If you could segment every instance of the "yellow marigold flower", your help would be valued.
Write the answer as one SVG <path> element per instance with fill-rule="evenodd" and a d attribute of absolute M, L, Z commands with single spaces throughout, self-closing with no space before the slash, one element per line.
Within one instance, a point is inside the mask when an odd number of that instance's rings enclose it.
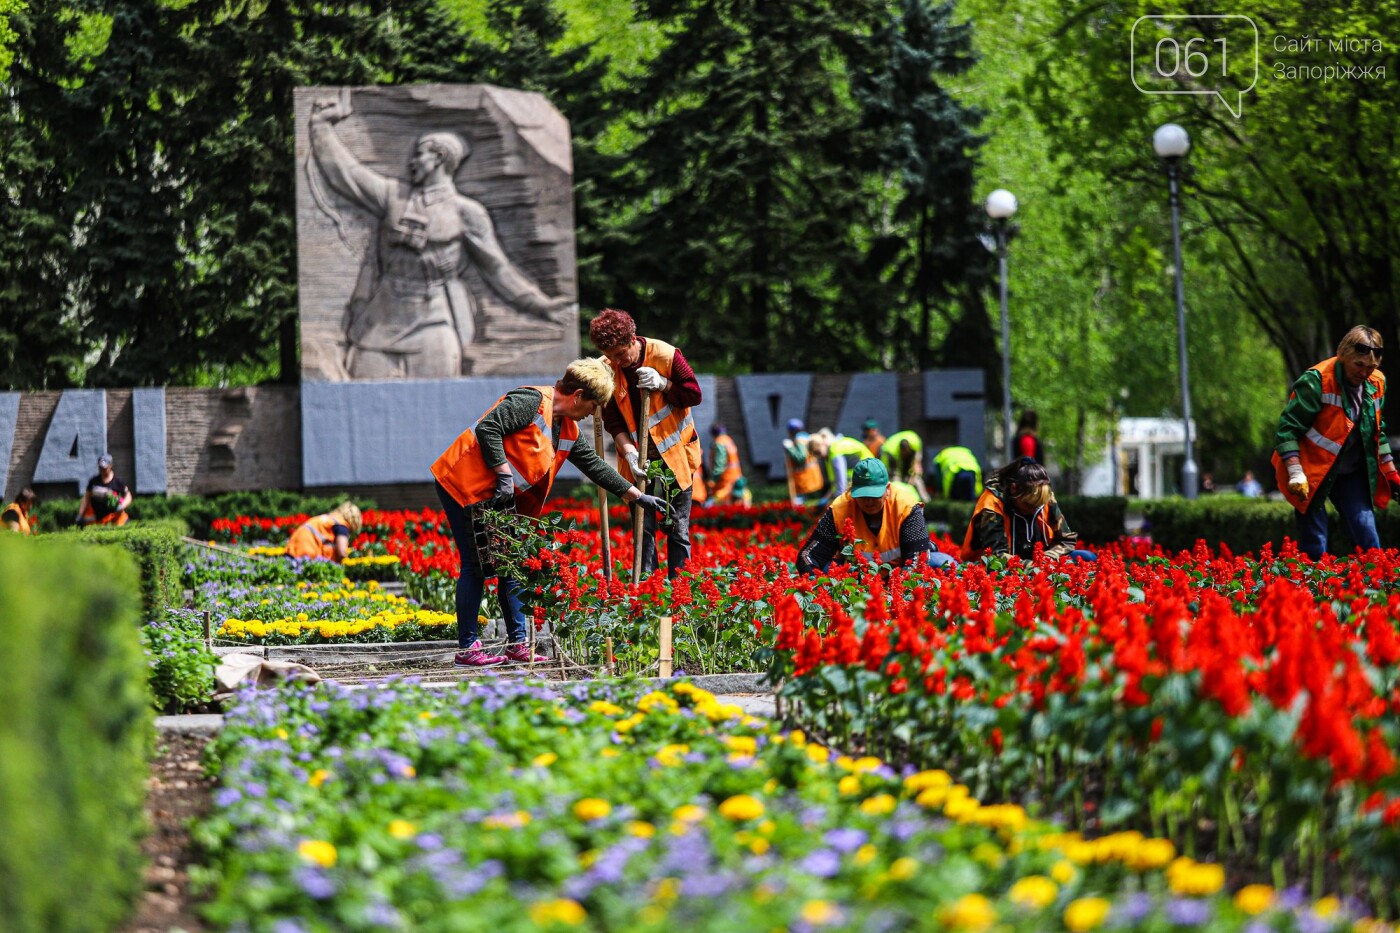
<path fill-rule="evenodd" d="M 951 797 L 944 805 L 944 812 L 947 817 L 960 822 L 969 820 L 980 808 L 980 803 L 968 797 Z"/>
<path fill-rule="evenodd" d="M 683 756 L 690 752 L 690 746 L 686 744 L 667 744 L 655 753 L 655 757 L 660 764 L 667 767 L 675 767 L 683 763 Z"/>
<path fill-rule="evenodd" d="M 985 896 L 978 894 L 966 894 L 952 904 L 945 907 L 940 912 L 940 918 L 945 925 L 955 930 L 981 931 L 989 929 L 998 917 L 991 903 Z"/>
<path fill-rule="evenodd" d="M 808 757 L 812 762 L 819 763 L 826 763 L 830 758 L 830 751 L 826 748 L 819 745 L 810 744 L 805 746 L 805 750 Z"/>
<path fill-rule="evenodd" d="M 1110 910 L 1110 902 L 1103 898 L 1092 897 L 1076 899 L 1065 908 L 1064 921 L 1067 928 L 1074 933 L 1095 929 L 1102 925 Z"/>
<path fill-rule="evenodd" d="M 872 756 L 864 756 L 852 762 L 851 769 L 856 773 L 866 773 L 874 771 L 881 766 L 882 762 L 879 758 Z"/>
<path fill-rule="evenodd" d="M 631 835 L 640 838 L 650 838 L 655 835 L 656 829 L 654 825 L 650 822 L 633 820 L 627 823 L 624 830 Z"/>
<path fill-rule="evenodd" d="M 796 729 L 787 734 L 787 740 L 797 748 L 803 748 L 806 744 L 806 738 L 804 730 Z"/>
<path fill-rule="evenodd" d="M 765 838 L 757 837 L 750 840 L 748 844 L 750 851 L 757 855 L 762 855 L 768 852 L 771 847 L 771 843 Z"/>
<path fill-rule="evenodd" d="M 318 769 L 312 773 L 308 779 L 308 784 L 314 788 L 318 789 L 332 776 L 332 772 L 326 769 Z"/>
<path fill-rule="evenodd" d="M 763 835 L 772 835 L 772 833 L 776 831 L 776 825 L 774 821 L 770 819 L 766 819 L 757 825 L 756 830 Z"/>
<path fill-rule="evenodd" d="M 1053 865 L 1050 872 L 1052 878 L 1057 882 L 1061 884 L 1067 884 L 1074 880 L 1077 873 L 1075 868 L 1072 863 L 1064 860 L 1059 860 Z"/>
<path fill-rule="evenodd" d="M 577 927 L 587 919 L 587 913 L 576 900 L 561 898 L 533 904 L 529 911 L 531 919 L 540 926 L 559 924 Z"/>
<path fill-rule="evenodd" d="M 878 851 L 874 845 L 868 843 L 859 847 L 852 857 L 853 862 L 858 866 L 864 866 L 873 862 L 878 855 Z"/>
<path fill-rule="evenodd" d="M 490 815 L 482 820 L 482 827 L 486 829 L 511 829 L 520 828 L 531 822 L 531 817 L 528 812 L 521 810 L 510 814 Z"/>
<path fill-rule="evenodd" d="M 432 711 L 423 711 L 418 714 L 418 718 L 421 720 L 430 720 L 436 717 L 436 713 Z"/>
<path fill-rule="evenodd" d="M 302 840 L 298 845 L 298 853 L 305 860 L 319 865 L 325 868 L 333 867 L 337 863 L 338 852 L 335 846 L 330 842 L 321 840 Z"/>
<path fill-rule="evenodd" d="M 586 822 L 592 822 L 607 817 L 611 812 L 611 806 L 609 802 L 598 798 L 582 798 L 574 804 L 573 813 L 577 818 Z"/>
<path fill-rule="evenodd" d="M 749 756 L 755 755 L 757 751 L 757 743 L 755 738 L 751 736 L 734 736 L 726 735 L 720 737 L 720 742 L 733 752 Z"/>
<path fill-rule="evenodd" d="M 1143 840 L 1128 853 L 1123 861 L 1130 867 L 1139 871 L 1158 870 L 1170 864 L 1176 855 L 1174 844 L 1168 839 L 1151 838 Z"/>
<path fill-rule="evenodd" d="M 1235 906 L 1243 912 L 1251 916 L 1257 915 L 1268 909 L 1273 902 L 1274 894 L 1272 887 L 1261 884 L 1253 884 L 1241 888 L 1234 897 Z"/>
<path fill-rule="evenodd" d="M 1214 894 L 1223 887 L 1225 878 L 1223 867 L 1219 865 L 1198 863 L 1191 859 L 1183 857 L 1175 860 L 1167 867 L 1166 876 L 1170 890 L 1175 894 L 1200 896 Z"/>
<path fill-rule="evenodd" d="M 678 705 L 672 697 L 665 693 L 658 691 L 653 691 L 640 698 L 636 707 L 644 713 L 660 708 L 668 712 L 674 712 L 678 709 Z"/>
<path fill-rule="evenodd" d="M 692 694 L 696 691 L 696 687 L 691 683 L 687 681 L 683 681 L 674 685 L 671 689 L 672 693 L 682 696 Z"/>
<path fill-rule="evenodd" d="M 706 814 L 706 810 L 701 806 L 694 804 L 688 804 L 677 807 L 672 814 L 673 819 L 682 823 L 695 823 L 703 820 Z"/>
<path fill-rule="evenodd" d="M 641 713 L 637 713 L 624 719 L 619 720 L 614 724 L 614 728 L 620 733 L 625 733 L 629 732 L 644 720 L 645 714 Z"/>
<path fill-rule="evenodd" d="M 822 900 L 812 900 L 805 903 L 800 911 L 801 919 L 814 926 L 820 926 L 839 921 L 841 915 L 838 909 L 828 901 Z"/>
<path fill-rule="evenodd" d="M 779 785 L 776 779 L 770 778 L 765 783 L 763 789 L 764 793 L 771 795 L 777 791 Z"/>
<path fill-rule="evenodd" d="M 599 754 L 601 758 L 608 759 L 617 758 L 621 754 L 619 750 L 614 748 L 603 748 Z"/>
<path fill-rule="evenodd" d="M 1020 879 L 1011 886 L 1008 895 L 1009 899 L 1017 905 L 1028 909 L 1037 910 L 1045 907 L 1054 902 L 1058 892 L 1058 886 L 1048 877 L 1041 875 L 1032 875 Z"/>
<path fill-rule="evenodd" d="M 763 803 L 750 795 L 737 795 L 729 798 L 720 804 L 719 813 L 726 818 L 733 821 L 745 821 L 761 818 L 765 811 Z"/>
<path fill-rule="evenodd" d="M 868 815 L 884 815 L 894 811 L 898 801 L 891 795 L 882 793 L 863 800 L 859 807 L 860 811 Z"/>
<path fill-rule="evenodd" d="M 842 795 L 851 796 L 860 792 L 861 788 L 861 780 L 857 775 L 849 774 L 842 777 L 838 783 L 838 790 Z"/>
<path fill-rule="evenodd" d="M 951 777 L 945 770 L 927 770 L 911 775 L 903 780 L 904 786 L 911 793 L 915 794 L 932 787 L 949 787 L 953 783 Z"/>
<path fill-rule="evenodd" d="M 947 788 L 939 786 L 929 786 L 918 793 L 915 799 L 916 804 L 927 809 L 940 809 L 947 799 Z"/>
<path fill-rule="evenodd" d="M 282 728 L 278 728 L 275 733 L 276 737 L 281 740 L 286 740 L 289 738 L 289 734 L 286 729 Z"/>
<path fill-rule="evenodd" d="M 414 837 L 417 833 L 417 827 L 411 822 L 401 819 L 395 819 L 388 824 L 388 831 L 392 837 L 399 839 L 408 839 Z"/>
<path fill-rule="evenodd" d="M 1313 910 L 1316 915 L 1323 918 L 1330 917 L 1338 911 L 1340 907 L 1340 901 L 1334 896 L 1325 896 L 1314 903 Z"/>
<path fill-rule="evenodd" d="M 912 879 L 917 873 L 919 865 L 918 861 L 911 857 L 905 856 L 895 860 L 888 870 L 887 874 L 890 879 L 898 881 L 906 881 Z"/>
<path fill-rule="evenodd" d="M 533 767 L 547 768 L 553 764 L 558 760 L 558 755 L 553 752 L 547 752 L 539 755 L 534 758 L 531 763 Z"/>

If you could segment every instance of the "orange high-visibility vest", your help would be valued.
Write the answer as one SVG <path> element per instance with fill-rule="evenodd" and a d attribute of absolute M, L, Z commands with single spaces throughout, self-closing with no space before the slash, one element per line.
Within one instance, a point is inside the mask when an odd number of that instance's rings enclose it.
<path fill-rule="evenodd" d="M 287 546 L 287 556 L 292 557 L 320 557 L 333 560 L 335 538 L 334 527 L 337 523 L 337 517 L 329 513 L 316 516 L 299 526 L 289 538 Z"/>
<path fill-rule="evenodd" d="M 1299 441 L 1299 460 L 1309 485 L 1308 497 L 1300 498 L 1289 491 L 1287 466 L 1276 450 L 1271 459 L 1275 468 L 1278 487 L 1288 501 L 1300 512 L 1306 512 L 1355 424 L 1346 414 L 1345 387 L 1339 385 L 1336 376 L 1336 356 L 1310 367 L 1321 376 L 1321 407 L 1311 427 Z M 1373 495 L 1374 508 L 1384 509 L 1390 500 L 1389 484 L 1384 478 L 1396 473 L 1391 454 L 1382 449 L 1381 414 L 1384 403 L 1386 381 L 1383 374 L 1376 370 L 1368 380 L 1374 388 L 1375 432 L 1372 442 L 1376 445 L 1378 478 Z"/>
<path fill-rule="evenodd" d="M 715 438 L 714 444 L 724 448 L 727 457 L 725 468 L 716 482 L 711 495 L 716 502 L 723 502 L 728 501 L 732 494 L 735 483 L 742 475 L 737 445 L 729 435 L 723 433 Z"/>
<path fill-rule="evenodd" d="M 825 481 L 822 466 L 822 461 L 809 451 L 802 466 L 794 466 L 790 458 L 785 456 L 786 465 L 793 476 L 794 488 L 797 495 L 805 495 L 818 492 L 822 489 Z M 803 450 L 807 443 L 803 440 Z"/>
<path fill-rule="evenodd" d="M 6 520 L 8 516 L 12 515 L 19 526 L 18 533 L 25 535 L 31 535 L 32 528 L 25 513 L 20 507 L 16 501 L 8 506 L 3 510 L 0 510 L 0 522 Z"/>
<path fill-rule="evenodd" d="M 1006 532 L 1008 552 L 1014 553 L 1014 545 L 1012 523 L 1006 520 L 1006 511 L 1002 501 L 994 489 L 986 489 L 977 500 L 961 549 L 961 559 L 965 561 L 977 559 L 990 551 L 975 548 L 973 544 L 977 515 L 985 511 L 991 511 L 1003 517 Z M 1054 532 L 1049 523 L 1048 516 L 1050 509 L 1048 505 L 1039 510 L 1035 518 L 1047 548 L 1053 540 Z"/>
<path fill-rule="evenodd" d="M 857 535 L 855 549 L 859 552 L 869 554 L 882 563 L 897 564 L 903 555 L 900 546 L 900 526 L 916 506 L 923 505 L 917 494 L 909 489 L 891 485 L 883 499 L 882 522 L 878 535 L 870 530 L 864 514 L 856 504 L 848 492 L 837 497 L 830 506 L 838 534 L 844 533 L 845 519 L 852 519 Z"/>
<path fill-rule="evenodd" d="M 536 516 L 540 514 L 558 471 L 567 459 L 579 435 L 578 424 L 570 418 L 563 418 L 557 450 L 552 443 L 552 422 L 553 386 L 525 386 L 541 393 L 542 399 L 534 419 L 524 428 L 505 436 L 503 442 L 506 459 L 513 476 L 516 510 L 521 514 Z M 465 507 L 478 504 L 492 498 L 496 482 L 496 472 L 486 464 L 473 426 L 462 433 L 432 466 L 431 471 L 454 500 Z M 489 408 L 487 414 L 503 401 L 503 396 Z"/>
<path fill-rule="evenodd" d="M 702 452 L 690 408 L 673 409 L 665 400 L 663 392 L 653 392 L 650 399 L 647 420 L 650 440 L 647 458 L 654 459 L 658 453 L 675 476 L 679 489 L 692 488 L 694 474 L 700 471 Z M 641 364 L 654 369 L 669 380 L 676 347 L 652 338 L 645 338 L 645 353 Z M 638 423 L 632 408 L 626 381 L 620 366 L 610 363 L 614 371 L 615 383 L 614 399 L 630 431 L 635 437 Z M 636 480 L 627 463 L 619 462 L 618 469 L 622 476 L 635 484 Z"/>

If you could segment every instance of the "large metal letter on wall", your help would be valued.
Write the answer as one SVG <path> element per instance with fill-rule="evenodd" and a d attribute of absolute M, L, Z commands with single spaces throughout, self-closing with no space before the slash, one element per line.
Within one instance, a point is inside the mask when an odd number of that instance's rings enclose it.
<path fill-rule="evenodd" d="M 863 423 L 870 418 L 879 421 L 883 434 L 888 435 L 903 429 L 899 408 L 898 374 L 894 373 L 857 373 L 851 377 L 835 431 L 849 437 L 859 439 L 863 437 Z"/>
<path fill-rule="evenodd" d="M 165 388 L 135 388 L 132 393 L 132 402 L 135 461 L 134 491 L 143 494 L 167 493 Z"/>
<path fill-rule="evenodd" d="M 96 460 L 107 450 L 106 420 L 106 392 L 102 390 L 64 390 L 47 429 L 32 481 L 38 483 L 74 482 L 81 493 L 86 481 L 96 472 Z"/>
<path fill-rule="evenodd" d="M 18 421 L 20 393 L 7 392 L 0 394 L 0 498 L 4 495 Z"/>
<path fill-rule="evenodd" d="M 956 420 L 959 444 L 971 450 L 986 471 L 990 465 L 986 455 L 985 372 L 979 369 L 924 371 L 924 418 L 931 420 Z M 926 460 L 930 460 L 933 452 L 925 448 Z"/>
<path fill-rule="evenodd" d="M 737 376 L 734 380 L 750 449 L 748 461 L 755 469 L 767 465 L 769 479 L 780 479 L 785 476 L 782 441 L 787 437 L 786 424 L 791 418 L 806 419 L 813 377 L 809 374 L 762 374 Z"/>

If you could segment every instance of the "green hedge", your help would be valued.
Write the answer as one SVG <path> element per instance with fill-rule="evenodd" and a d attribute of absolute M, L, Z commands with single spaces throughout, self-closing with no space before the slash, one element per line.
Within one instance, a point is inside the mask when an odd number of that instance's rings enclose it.
<path fill-rule="evenodd" d="M 0 534 L 0 602 L 4 643 L 0 653 L 0 834 L 0 928 L 10 933 L 58 933 L 112 930 L 123 920 L 141 883 L 142 857 L 138 843 L 145 827 L 142 806 L 153 730 L 146 689 L 146 664 L 139 638 L 137 574 L 131 557 L 115 549 L 88 547 L 74 537 L 28 539 Z"/>
<path fill-rule="evenodd" d="M 147 521 L 168 518 L 179 519 L 187 525 L 193 538 L 207 539 L 213 519 L 240 515 L 270 517 L 301 513 L 314 515 L 328 511 L 350 497 L 363 509 L 376 508 L 372 500 L 340 494 L 332 495 L 310 495 L 288 490 L 264 490 L 222 493 L 214 496 L 137 496 L 128 510 L 133 520 Z M 52 531 L 72 526 L 81 498 L 41 501 L 35 509 L 43 531 Z"/>
<path fill-rule="evenodd" d="M 185 524 L 176 518 L 158 521 L 133 521 L 124 526 L 91 526 L 81 529 L 71 529 L 60 536 L 65 539 L 78 539 L 95 544 L 121 547 L 131 552 L 138 562 L 144 620 L 163 619 L 167 610 L 183 605 L 181 574 L 184 543 L 180 540 L 187 532 Z"/>
<path fill-rule="evenodd" d="M 1143 530 L 1166 551 L 1188 550 L 1201 538 L 1214 548 L 1223 543 L 1236 553 L 1259 550 L 1266 543 L 1272 543 L 1277 551 L 1286 538 L 1297 539 L 1296 511 L 1288 502 L 1227 495 L 1206 495 L 1193 501 L 1178 497 L 1143 501 L 1139 503 L 1149 526 Z M 1382 545 L 1400 545 L 1400 506 L 1393 505 L 1375 516 Z M 1339 516 L 1329 504 L 1329 551 L 1335 554 L 1346 554 L 1353 550 L 1353 545 Z"/>
<path fill-rule="evenodd" d="M 1061 496 L 1057 494 L 1056 498 L 1071 529 L 1078 534 L 1080 542 L 1091 545 L 1117 541 L 1124 534 L 1127 499 L 1122 497 Z M 966 532 L 975 503 L 936 499 L 924 504 L 925 517 L 938 526 L 946 525 L 951 536 L 961 543 Z"/>

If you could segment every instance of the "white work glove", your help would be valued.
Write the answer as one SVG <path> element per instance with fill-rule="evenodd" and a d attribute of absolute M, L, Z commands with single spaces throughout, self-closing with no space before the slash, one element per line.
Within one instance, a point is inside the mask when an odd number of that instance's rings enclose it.
<path fill-rule="evenodd" d="M 1292 460 L 1287 462 L 1288 480 L 1288 488 L 1290 492 L 1301 498 L 1306 498 L 1309 493 L 1309 484 L 1299 461 Z"/>
<path fill-rule="evenodd" d="M 638 452 L 635 448 L 623 452 L 624 459 L 632 473 L 633 477 L 641 477 L 644 472 L 641 465 Z"/>
<path fill-rule="evenodd" d="M 669 381 L 653 368 L 644 366 L 637 369 L 637 383 L 639 388 L 650 391 L 665 391 Z"/>
<path fill-rule="evenodd" d="M 790 451 L 794 448 L 794 441 L 789 438 L 785 438 L 781 441 L 784 448 Z"/>

